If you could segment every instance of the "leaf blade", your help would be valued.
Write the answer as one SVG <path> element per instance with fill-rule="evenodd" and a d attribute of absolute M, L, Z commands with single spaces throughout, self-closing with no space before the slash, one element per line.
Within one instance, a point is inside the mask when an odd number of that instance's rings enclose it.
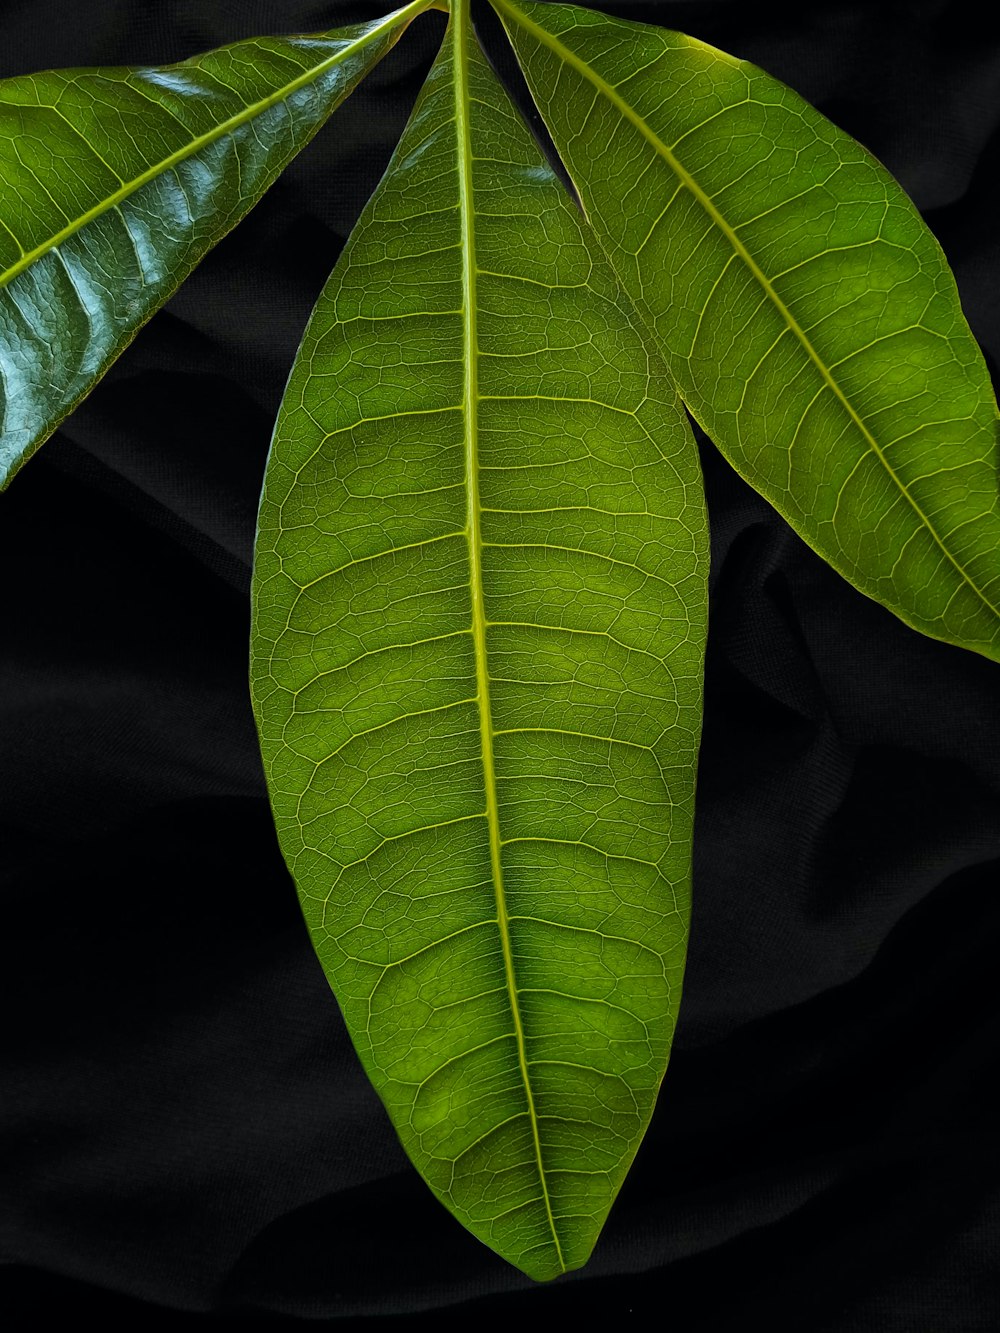
<path fill-rule="evenodd" d="M 605 251 L 642 314 L 690 409 L 729 460 L 837 571 L 916 629 L 994 657 L 1000 656 L 1000 509 L 997 504 L 997 409 L 985 364 L 962 315 L 957 290 L 940 248 L 896 183 L 874 159 L 790 90 L 757 69 L 689 38 L 564 5 L 495 0 L 519 60 Z M 619 186 L 631 201 L 624 221 L 615 195 Z M 580 105 L 592 108 L 580 129 Z"/>
<path fill-rule="evenodd" d="M 362 1058 L 410 1155 L 438 1197 L 480 1238 L 539 1280 L 584 1263 L 651 1113 L 676 1018 L 688 915 L 691 825 L 706 607 L 706 532 L 695 450 L 679 404 L 653 378 L 614 279 L 470 39 L 462 6 L 391 165 L 319 301 L 288 385 L 265 480 L 254 574 L 253 696 L 278 831 L 317 948 Z"/>
<path fill-rule="evenodd" d="M 0 82 L 0 171 L 6 187 L 0 205 L 0 490 L 56 428 L 209 249 L 238 222 L 294 156 L 426 5 L 419 0 L 377 22 L 314 37 L 248 40 L 166 67 L 50 71 Z"/>

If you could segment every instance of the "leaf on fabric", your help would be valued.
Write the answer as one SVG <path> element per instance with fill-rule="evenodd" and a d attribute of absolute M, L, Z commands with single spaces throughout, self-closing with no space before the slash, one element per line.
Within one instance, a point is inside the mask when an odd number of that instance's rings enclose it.
<path fill-rule="evenodd" d="M 390 166 L 317 303 L 286 391 L 266 473 L 254 574 L 252 672 L 255 707 L 277 828 L 318 952 L 356 1046 L 409 1154 L 435 1193 L 475 1235 L 538 1280 L 584 1264 L 651 1116 L 676 1021 L 687 937 L 693 803 L 706 614 L 707 533 L 696 450 L 672 386 L 633 328 L 635 317 L 610 269 L 474 44 L 461 6 Z"/>

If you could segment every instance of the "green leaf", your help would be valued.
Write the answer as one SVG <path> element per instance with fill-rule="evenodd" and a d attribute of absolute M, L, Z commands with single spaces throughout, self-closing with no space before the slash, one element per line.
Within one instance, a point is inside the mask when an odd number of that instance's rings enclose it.
<path fill-rule="evenodd" d="M 685 36 L 562 4 L 494 0 L 541 111 L 601 243 L 669 366 L 687 406 L 736 469 L 772 503 L 819 553 L 857 587 L 927 634 L 1000 658 L 1000 512 L 997 501 L 997 408 L 983 359 L 963 317 L 955 284 L 940 248 L 899 186 L 865 150 L 783 85 L 756 68 Z"/>
<path fill-rule="evenodd" d="M 319 954 L 358 1050 L 409 1154 L 439 1198 L 482 1240 L 538 1280 L 584 1264 L 646 1126 L 665 1067 L 678 1007 L 688 924 L 692 813 L 706 612 L 706 527 L 694 441 L 663 370 L 649 361 L 615 278 L 470 38 L 462 4 L 390 167 L 317 304 L 286 391 L 268 464 L 254 565 L 252 683 L 277 829 Z"/>
<path fill-rule="evenodd" d="M 210 247 L 231 229 L 428 2 L 417 1 L 377 22 L 311 37 L 265 38 L 243 41 L 168 67 L 52 71 L 0 82 L 0 405 L 0 489 L 87 393 L 145 322 L 168 298 Z"/>

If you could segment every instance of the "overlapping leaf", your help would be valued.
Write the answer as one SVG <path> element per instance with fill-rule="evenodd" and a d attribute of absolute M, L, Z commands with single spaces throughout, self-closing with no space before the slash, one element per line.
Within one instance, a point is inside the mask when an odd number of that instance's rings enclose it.
<path fill-rule="evenodd" d="M 317 36 L 244 41 L 168 67 L 52 71 L 0 82 L 0 489 L 86 393 L 142 325 L 177 287 L 208 249 L 229 231 L 425 5 L 419 0 L 377 22 Z"/>
<path fill-rule="evenodd" d="M 561 157 L 573 178 L 595 232 L 661 350 L 692 413 L 735 466 L 835 568 L 910 624 L 929 634 L 1000 658 L 1000 511 L 997 500 L 998 414 L 985 363 L 961 313 L 956 287 L 940 249 L 898 184 L 859 146 L 791 91 L 760 70 L 682 35 L 560 4 L 494 0 Z"/>
<path fill-rule="evenodd" d="M 650 362 L 614 277 L 473 43 L 462 4 L 388 172 L 318 302 L 287 389 L 268 465 L 254 573 L 253 689 L 278 832 L 318 950 L 360 1054 L 409 1152 L 434 1191 L 475 1234 L 538 1279 L 584 1263 L 644 1130 L 664 1071 L 679 1001 L 688 916 L 692 810 L 706 610 L 706 528 L 693 440 L 663 370 Z"/>

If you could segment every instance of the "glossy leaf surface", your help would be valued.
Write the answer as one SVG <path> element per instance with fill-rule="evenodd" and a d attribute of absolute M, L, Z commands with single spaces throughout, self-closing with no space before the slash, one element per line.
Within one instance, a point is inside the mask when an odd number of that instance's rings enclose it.
<path fill-rule="evenodd" d="M 997 501 L 998 416 L 987 369 L 962 314 L 955 284 L 938 244 L 896 182 L 865 150 L 786 87 L 759 70 L 688 37 L 567 5 L 495 0 L 534 95 L 602 245 L 664 356 L 689 408 L 736 469 L 762 492 L 816 550 L 860 589 L 927 634 L 1000 658 L 1000 514 Z"/>
<path fill-rule="evenodd" d="M 288 386 L 267 467 L 254 576 L 253 690 L 277 828 L 320 957 L 360 1054 L 410 1155 L 437 1195 L 477 1236 L 537 1279 L 584 1263 L 650 1117 L 676 1020 L 687 933 L 692 816 L 706 610 L 706 528 L 696 456 L 689 429 L 661 367 L 650 363 L 614 276 L 469 36 L 461 6 L 391 165 L 318 301 Z"/>
<path fill-rule="evenodd" d="M 417 3 L 374 23 L 312 37 L 262 38 L 238 43 L 168 67 L 50 71 L 0 82 L 0 473 L 0 489 L 78 402 L 211 246 L 232 228 L 425 5 Z"/>

